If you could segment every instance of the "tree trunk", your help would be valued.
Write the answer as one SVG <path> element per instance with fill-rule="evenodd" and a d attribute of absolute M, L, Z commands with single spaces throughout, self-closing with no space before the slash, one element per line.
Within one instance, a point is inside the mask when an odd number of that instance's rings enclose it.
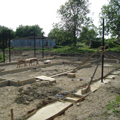
<path fill-rule="evenodd" d="M 73 39 L 74 43 L 74 47 L 76 47 L 77 40 L 76 42 L 76 37 L 75 30 L 73 34 L 74 34 L 73 38 L 74 37 Z"/>

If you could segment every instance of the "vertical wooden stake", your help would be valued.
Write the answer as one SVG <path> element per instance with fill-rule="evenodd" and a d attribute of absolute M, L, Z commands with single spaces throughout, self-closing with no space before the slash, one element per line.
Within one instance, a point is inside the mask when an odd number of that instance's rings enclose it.
<path fill-rule="evenodd" d="M 14 120 L 13 115 L 13 109 L 11 109 L 11 120 Z"/>

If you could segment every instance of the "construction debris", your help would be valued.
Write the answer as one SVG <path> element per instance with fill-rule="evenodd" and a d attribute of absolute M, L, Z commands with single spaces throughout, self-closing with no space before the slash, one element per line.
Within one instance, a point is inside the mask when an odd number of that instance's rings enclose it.
<path fill-rule="evenodd" d="M 76 74 L 74 73 L 69 73 L 68 72 L 67 77 L 73 78 L 76 77 Z"/>

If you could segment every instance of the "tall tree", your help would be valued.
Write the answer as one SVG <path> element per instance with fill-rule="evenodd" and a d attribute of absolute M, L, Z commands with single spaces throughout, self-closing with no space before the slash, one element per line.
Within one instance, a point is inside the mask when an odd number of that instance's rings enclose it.
<path fill-rule="evenodd" d="M 8 28 L 4 26 L 0 26 L 0 48 L 2 48 L 3 46 L 3 36 L 4 38 L 4 45 L 5 49 L 8 45 L 9 41 L 9 29 L 10 31 L 10 39 L 13 39 L 15 36 L 15 32 L 11 29 Z"/>
<path fill-rule="evenodd" d="M 72 34 L 74 43 L 74 47 L 76 47 L 77 39 L 77 37 L 81 29 L 82 25 L 88 22 L 89 21 L 89 17 L 88 19 L 87 14 L 89 13 L 88 4 L 89 6 L 88 0 L 67 0 L 69 1 L 64 4 L 65 5 L 60 6 L 60 10 L 59 8 L 58 13 L 60 15 L 64 28 L 70 32 Z"/>
<path fill-rule="evenodd" d="M 108 34 L 110 33 L 111 34 L 114 36 L 119 36 L 120 38 L 120 0 L 110 0 L 108 4 L 109 5 L 104 5 L 101 10 L 100 19 L 101 21 L 103 16 L 105 19 L 105 33 Z"/>
<path fill-rule="evenodd" d="M 35 35 L 41 35 L 43 31 L 41 30 L 44 30 L 37 25 L 30 26 L 26 25 L 27 26 L 20 25 L 19 26 L 16 30 L 16 37 L 22 37 L 33 36 L 35 31 Z"/>
<path fill-rule="evenodd" d="M 86 45 L 90 45 L 91 40 L 95 40 L 98 34 L 97 31 L 97 27 L 93 25 L 92 27 L 88 26 L 90 27 L 84 26 L 86 27 L 82 27 L 82 32 L 80 33 L 80 37 L 79 38 L 80 42 L 82 42 L 86 44 Z"/>
<path fill-rule="evenodd" d="M 70 33 L 66 30 L 65 30 L 60 26 L 58 25 L 60 24 L 55 24 L 54 23 L 53 28 L 48 35 L 48 37 L 54 38 L 55 41 L 57 45 L 67 45 L 71 43 L 72 43 L 72 37 L 71 33 Z"/>

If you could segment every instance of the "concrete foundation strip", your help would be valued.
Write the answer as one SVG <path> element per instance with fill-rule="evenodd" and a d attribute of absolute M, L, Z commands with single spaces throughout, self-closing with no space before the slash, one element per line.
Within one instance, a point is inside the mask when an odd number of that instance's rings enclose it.
<path fill-rule="evenodd" d="M 53 63 L 49 65 L 48 64 L 37 66 L 31 66 L 33 67 L 29 66 L 31 67 L 20 68 L 12 70 L 3 71 L 0 73 L 1 75 L 10 74 L 18 72 L 20 72 L 28 70 L 35 68 L 39 68 L 46 67 L 54 65 L 59 65 L 63 63 L 59 62 L 57 63 Z"/>
<path fill-rule="evenodd" d="M 13 62 L 7 63 L 0 63 L 0 66 L 8 65 L 17 64 L 19 62 L 17 61 Z M 47 58 L 43 58 L 37 60 L 40 61 L 41 61 L 49 59 L 54 59 L 56 57 L 49 57 Z M 28 60 L 27 63 L 29 62 Z"/>
<path fill-rule="evenodd" d="M 73 72 L 73 70 L 69 70 L 71 71 L 68 71 L 54 75 L 50 76 L 51 77 L 55 77 L 63 75 L 65 75 L 70 72 Z M 91 63 L 87 63 L 87 64 L 81 66 L 79 69 L 86 67 L 91 66 Z"/>

